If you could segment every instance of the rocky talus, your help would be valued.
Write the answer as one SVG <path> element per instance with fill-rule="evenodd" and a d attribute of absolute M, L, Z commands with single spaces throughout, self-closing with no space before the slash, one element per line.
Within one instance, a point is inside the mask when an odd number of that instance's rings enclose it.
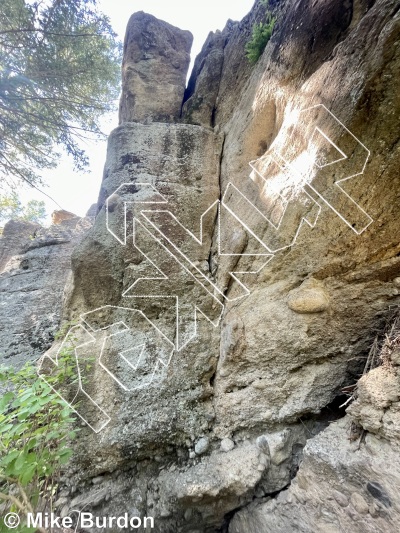
<path fill-rule="evenodd" d="M 84 389 L 73 391 L 82 426 L 57 504 L 63 514 L 83 506 L 98 515 L 154 516 L 158 533 L 171 533 L 396 532 L 400 521 L 399 420 L 398 352 L 390 348 L 390 362 L 375 366 L 360 379 L 355 401 L 346 403 L 363 373 L 374 339 L 399 305 L 400 265 L 399 220 L 400 14 L 397 0 L 270 0 L 269 7 L 277 21 L 271 38 L 256 65 L 251 65 L 243 52 L 255 25 L 266 20 L 266 4 L 258 1 L 242 22 L 229 22 L 224 30 L 209 35 L 185 90 L 191 35 L 142 12 L 132 15 L 128 25 L 124 49 L 120 125 L 111 133 L 95 223 L 72 251 L 72 274 L 67 283 L 64 318 L 75 323 L 73 348 L 79 366 L 88 355 L 97 359 L 84 378 Z M 56 342 L 43 358 L 43 372 L 51 372 L 60 345 Z"/>

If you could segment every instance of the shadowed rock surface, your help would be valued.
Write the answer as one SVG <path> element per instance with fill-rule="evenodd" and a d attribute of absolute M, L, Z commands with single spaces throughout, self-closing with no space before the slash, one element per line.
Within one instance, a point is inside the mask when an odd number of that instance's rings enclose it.
<path fill-rule="evenodd" d="M 71 255 L 73 247 L 77 244 L 91 224 L 90 219 L 82 219 L 74 215 L 61 220 L 49 228 L 43 228 L 39 225 L 21 221 L 9 221 L 5 226 L 0 241 L 0 296 L 1 300 L 0 311 L 0 362 L 18 368 L 26 362 L 35 360 L 52 345 L 61 322 L 64 288 L 68 277 L 71 273 Z"/>

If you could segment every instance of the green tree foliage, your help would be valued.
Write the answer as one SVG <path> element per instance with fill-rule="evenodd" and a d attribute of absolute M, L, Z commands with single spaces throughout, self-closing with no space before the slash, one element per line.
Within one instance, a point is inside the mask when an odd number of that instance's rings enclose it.
<path fill-rule="evenodd" d="M 24 207 L 18 197 L 15 193 L 7 195 L 0 195 L 0 225 L 12 219 L 15 220 L 21 220 L 39 223 L 43 223 L 47 215 L 44 201 L 30 200 Z"/>
<path fill-rule="evenodd" d="M 71 408 L 52 390 L 50 386 L 37 376 L 35 367 L 28 364 L 19 371 L 8 369 L 0 369 L 0 387 L 8 389 L 0 401 L 0 503 L 5 507 L 5 511 L 20 513 L 21 517 L 29 512 L 33 513 L 52 510 L 52 502 L 57 490 L 57 481 L 63 464 L 67 462 L 72 453 L 67 443 L 76 435 L 71 426 L 73 421 Z M 69 355 L 60 358 L 59 373 L 52 379 L 71 381 L 70 371 L 71 365 Z M 21 524 L 17 532 L 30 531 Z M 45 533 L 45 529 L 38 529 Z"/>
<path fill-rule="evenodd" d="M 24 220 L 38 223 L 42 223 L 46 217 L 46 212 L 45 205 L 44 201 L 29 200 L 26 205 L 23 209 L 22 218 Z"/>
<path fill-rule="evenodd" d="M 9 183 L 15 177 L 33 184 L 42 183 L 38 173 L 40 169 L 55 167 L 62 147 L 73 157 L 77 170 L 87 166 L 87 159 L 79 141 L 88 136 L 90 132 L 100 136 L 99 119 L 106 111 L 113 109 L 119 86 L 120 47 L 107 17 L 98 11 L 96 5 L 97 0 L 1 0 L 0 9 L 0 178 Z"/>
<path fill-rule="evenodd" d="M 250 41 L 246 44 L 245 48 L 246 56 L 251 64 L 255 64 L 261 56 L 264 50 L 272 35 L 276 20 L 277 19 L 267 12 L 267 22 L 261 22 L 253 26 L 252 35 Z"/>

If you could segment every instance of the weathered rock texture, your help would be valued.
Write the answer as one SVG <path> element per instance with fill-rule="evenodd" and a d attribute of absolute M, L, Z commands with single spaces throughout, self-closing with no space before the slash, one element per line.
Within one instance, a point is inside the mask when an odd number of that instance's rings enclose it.
<path fill-rule="evenodd" d="M 254 68 L 246 60 L 244 50 L 254 24 L 264 20 L 266 7 L 258 2 L 241 23 L 229 23 L 224 31 L 210 35 L 200 54 L 179 116 L 189 37 L 142 13 L 132 17 L 125 47 L 121 124 L 111 135 L 95 225 L 74 252 L 65 316 L 80 322 L 81 358 L 94 355 L 99 363 L 90 370 L 80 414 L 99 434 L 85 427 L 80 434 L 63 492 L 66 510 L 85 505 L 102 515 L 132 513 L 155 516 L 157 532 L 211 533 L 227 527 L 235 509 L 243 509 L 231 522 L 230 533 L 281 531 L 392 531 L 398 515 L 400 478 L 396 468 L 390 469 L 388 461 L 395 461 L 397 430 L 381 429 L 387 401 L 397 404 L 397 377 L 378 374 L 392 392 L 374 414 L 369 406 L 368 377 L 360 387 L 360 408 L 353 407 L 354 416 L 378 436 L 367 436 L 358 449 L 347 439 L 346 419 L 326 428 L 328 422 L 344 414 L 342 388 L 354 385 L 361 373 L 375 332 L 383 328 L 389 309 L 399 305 L 399 125 L 400 101 L 399 8 L 397 0 L 269 2 L 277 22 L 272 38 Z M 177 63 L 158 52 L 164 48 L 183 59 Z M 51 368 L 59 345 L 54 345 L 45 358 Z M 270 499 L 293 481 L 292 487 L 277 498 Z M 165 37 L 166 33 L 176 35 L 176 46 Z M 133 364 L 120 356 L 130 350 Z M 382 457 L 375 441 L 382 438 Z"/>
<path fill-rule="evenodd" d="M 211 32 L 208 37 L 200 55 L 196 58 L 194 66 L 185 94 L 185 102 L 183 108 L 183 114 L 184 120 L 193 124 L 197 124 L 207 126 L 214 126 L 215 114 L 222 70 L 224 61 L 224 50 L 233 23 L 228 23 L 227 27 L 223 31 Z"/>
<path fill-rule="evenodd" d="M 399 499 L 400 495 L 400 471 L 398 459 L 400 438 L 400 375 L 399 371 L 400 321 L 398 316 L 386 337 L 380 355 L 371 351 L 369 361 L 370 365 L 374 355 L 380 365 L 364 375 L 358 383 L 355 401 L 351 404 L 346 417 L 332 424 L 317 436 L 309 440 L 304 450 L 303 460 L 299 470 L 289 489 L 282 492 L 277 497 L 263 503 L 258 502 L 237 513 L 230 524 L 229 533 L 257 533 L 261 531 L 283 533 L 288 531 L 313 532 L 317 533 L 350 531 L 356 533 L 395 532 L 398 528 L 400 513 Z"/>
<path fill-rule="evenodd" d="M 18 368 L 26 362 L 35 360 L 52 344 L 61 322 L 64 286 L 68 277 L 71 273 L 71 252 L 91 224 L 91 220 L 68 216 L 46 230 L 37 224 L 19 221 L 11 221 L 6 224 L 0 240 L 0 293 L 1 297 L 0 314 L 0 363 Z"/>
<path fill-rule="evenodd" d="M 124 45 L 124 56 L 122 70 L 122 95 L 120 103 L 120 124 L 133 121 L 138 122 L 154 121 L 159 122 L 168 122 L 173 121 L 179 117 L 186 83 L 186 75 L 190 60 L 190 51 L 193 39 L 191 32 L 183 31 L 144 12 L 133 14 L 128 24 Z"/>

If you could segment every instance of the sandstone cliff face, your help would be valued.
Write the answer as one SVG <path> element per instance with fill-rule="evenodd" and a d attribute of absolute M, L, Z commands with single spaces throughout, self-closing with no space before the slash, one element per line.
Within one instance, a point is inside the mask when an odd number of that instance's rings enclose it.
<path fill-rule="evenodd" d="M 91 224 L 91 220 L 68 216 L 63 212 L 55 212 L 57 224 L 46 230 L 39 225 L 20 221 L 11 221 L 6 224 L 0 240 L 0 292 L 1 296 L 0 317 L 0 363 L 18 368 L 28 361 L 34 361 L 50 347 L 59 328 L 61 321 L 64 287 L 71 272 L 71 254 L 73 247 L 77 244 Z"/>
<path fill-rule="evenodd" d="M 229 23 L 224 31 L 210 35 L 199 57 L 182 103 L 186 58 L 190 41 L 186 34 L 145 14 L 134 15 L 128 27 L 125 49 L 121 125 L 111 134 L 95 225 L 73 252 L 73 276 L 69 283 L 65 316 L 79 322 L 70 345 L 80 362 L 90 355 L 98 360 L 87 376 L 85 391 L 74 391 L 82 401 L 76 409 L 89 426 L 82 429 L 62 496 L 65 510 L 85 505 L 105 514 L 155 515 L 157 532 L 207 533 L 229 528 L 230 533 L 290 531 L 391 531 L 398 518 L 400 475 L 378 453 L 377 437 L 381 437 L 384 457 L 394 461 L 398 432 L 374 426 L 361 407 L 353 407 L 353 417 L 367 430 L 376 429 L 357 449 L 348 439 L 347 417 L 325 429 L 328 423 L 344 414 L 342 388 L 354 384 L 361 373 L 376 330 L 381 330 L 390 309 L 399 305 L 399 126 L 399 10 L 396 0 L 270 2 L 278 21 L 272 38 L 255 67 L 249 65 L 243 53 L 253 25 L 265 17 L 265 6 L 258 3 L 241 23 Z M 172 85 L 165 98 L 148 98 L 148 86 L 157 95 L 162 76 Z M 47 372 L 56 361 L 57 344 L 46 355 Z M 146 53 L 148 27 L 153 27 L 150 64 Z M 397 412 L 398 397 L 392 397 L 393 413 Z M 234 510 L 246 507 L 232 518 Z"/>

